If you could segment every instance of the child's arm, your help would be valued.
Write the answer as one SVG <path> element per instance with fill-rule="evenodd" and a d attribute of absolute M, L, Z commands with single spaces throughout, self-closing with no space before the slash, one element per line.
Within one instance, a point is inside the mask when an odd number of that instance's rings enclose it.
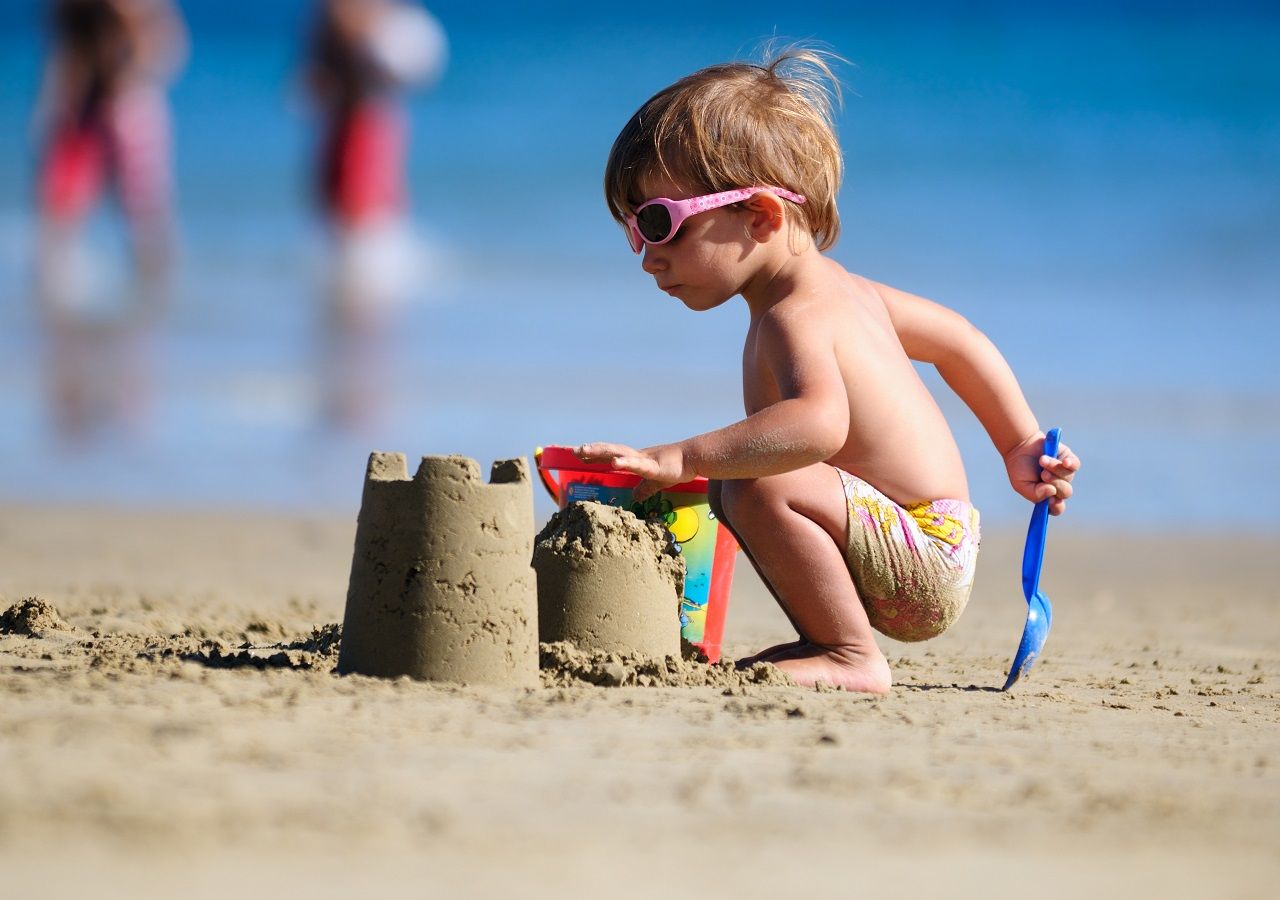
<path fill-rule="evenodd" d="M 933 364 L 947 383 L 976 415 L 1005 461 L 1010 483 L 1019 494 L 1033 502 L 1050 498 L 1050 513 L 1061 514 L 1072 491 L 1071 481 L 1081 463 L 1064 443 L 1055 459 L 1043 455 L 1044 435 L 1009 365 L 992 342 L 963 316 L 941 305 L 883 285 L 873 285 L 884 301 L 898 336 L 909 358 Z"/>
<path fill-rule="evenodd" d="M 847 440 L 849 424 L 848 396 L 836 359 L 832 326 L 823 317 L 769 315 L 761 322 L 757 343 L 760 360 L 777 387 L 780 400 L 729 426 L 673 444 L 637 450 L 624 445 L 608 443 L 585 444 L 576 451 L 586 461 L 610 463 L 614 468 L 629 471 L 645 479 L 636 490 L 637 499 L 699 475 L 717 479 L 755 478 L 784 472 L 826 460 L 837 453 Z"/>

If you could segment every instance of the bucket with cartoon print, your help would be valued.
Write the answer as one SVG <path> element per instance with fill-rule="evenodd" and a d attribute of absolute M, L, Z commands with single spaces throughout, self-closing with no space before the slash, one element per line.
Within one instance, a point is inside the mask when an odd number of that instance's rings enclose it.
<path fill-rule="evenodd" d="M 708 480 L 702 477 L 662 490 L 642 503 L 635 502 L 632 492 L 641 479 L 632 473 L 615 471 L 604 464 L 584 463 L 568 447 L 551 446 L 535 451 L 538 473 L 545 487 L 561 509 L 575 501 L 593 500 L 630 510 L 639 517 L 661 520 L 686 564 L 685 587 L 679 610 L 682 638 L 697 647 L 711 663 L 719 660 L 737 545 L 731 533 L 716 520 L 708 500 Z"/>

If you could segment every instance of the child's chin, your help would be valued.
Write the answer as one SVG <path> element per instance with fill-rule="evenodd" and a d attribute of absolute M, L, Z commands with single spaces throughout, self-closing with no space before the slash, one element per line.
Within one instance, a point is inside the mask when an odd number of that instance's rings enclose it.
<path fill-rule="evenodd" d="M 689 309 L 695 311 L 707 311 L 720 305 L 728 299 L 714 296 L 705 292 L 694 291 L 684 286 L 680 286 L 670 291 L 671 296 L 676 297 Z"/>

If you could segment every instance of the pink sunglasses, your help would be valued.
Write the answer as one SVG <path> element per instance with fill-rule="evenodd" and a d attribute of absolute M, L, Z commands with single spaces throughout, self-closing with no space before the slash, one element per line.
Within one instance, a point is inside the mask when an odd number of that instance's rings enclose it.
<path fill-rule="evenodd" d="M 760 186 L 704 195 L 676 201 L 666 198 L 657 198 L 644 203 L 625 219 L 625 230 L 632 250 L 639 255 L 645 243 L 656 246 L 664 244 L 672 240 L 683 222 L 691 216 L 746 200 L 763 191 L 770 191 L 783 198 L 798 204 L 806 203 L 804 196 L 781 188 Z"/>

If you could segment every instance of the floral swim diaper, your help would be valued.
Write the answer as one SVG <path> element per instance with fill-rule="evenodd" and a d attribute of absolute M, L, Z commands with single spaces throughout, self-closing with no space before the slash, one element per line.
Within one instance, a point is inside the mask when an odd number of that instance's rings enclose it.
<path fill-rule="evenodd" d="M 846 495 L 849 519 L 846 563 L 873 627 L 890 638 L 908 642 L 927 640 L 942 633 L 958 618 L 968 601 L 973 583 L 980 540 L 979 512 L 966 501 L 942 499 L 902 507 L 857 477 L 837 468 Z"/>

